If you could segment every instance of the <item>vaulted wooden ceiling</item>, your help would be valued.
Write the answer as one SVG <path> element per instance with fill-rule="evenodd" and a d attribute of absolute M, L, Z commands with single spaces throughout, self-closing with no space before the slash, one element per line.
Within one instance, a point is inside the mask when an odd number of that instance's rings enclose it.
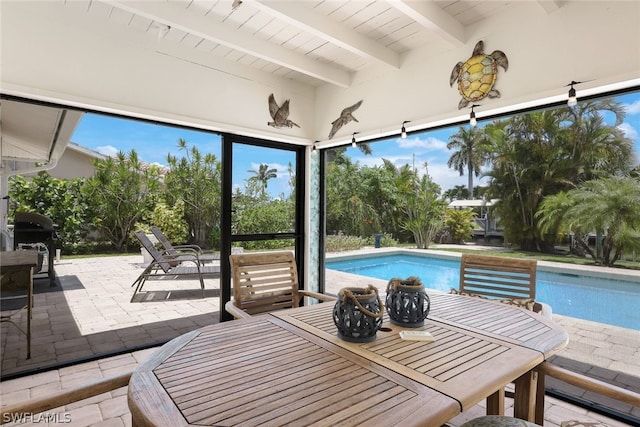
<path fill-rule="evenodd" d="M 381 64 L 392 69 L 400 69 L 404 54 L 429 44 L 440 44 L 458 47 L 466 43 L 465 28 L 504 11 L 512 1 L 422 1 L 388 0 L 366 1 L 359 0 L 343 1 L 311 0 L 307 1 L 268 1 L 262 0 L 226 1 L 198 1 L 186 0 L 167 2 L 133 1 L 95 1 L 84 5 L 69 1 L 65 7 L 83 7 L 87 13 L 99 16 L 118 26 L 175 43 L 175 53 L 198 62 L 199 54 L 253 68 L 315 86 L 328 83 L 341 87 L 349 87 L 353 74 L 373 64 Z M 539 1 L 540 6 L 550 10 L 560 6 L 556 1 Z"/>
<path fill-rule="evenodd" d="M 1 89 L 3 94 L 165 122 L 307 145 L 319 140 L 322 147 L 348 142 L 354 131 L 364 140 L 397 133 L 402 122 L 409 119 L 409 131 L 462 122 L 470 112 L 458 109 L 459 93 L 448 81 L 453 65 L 468 58 L 478 40 L 484 40 L 487 53 L 499 49 L 509 57 L 509 71 L 499 70 L 497 85 L 502 97 L 484 100 L 476 110 L 479 118 L 566 99 L 567 82 L 580 79 L 579 96 L 640 83 L 640 2 L 556 0 L 443 0 L 427 1 L 393 0 L 166 0 L 57 0 L 29 1 L 3 0 L 0 4 Z M 300 128 L 271 128 L 267 99 L 271 93 L 279 103 L 290 98 L 290 117 Z M 345 126 L 332 138 L 327 137 L 332 123 L 343 108 L 364 100 L 356 115 L 359 121 Z"/>

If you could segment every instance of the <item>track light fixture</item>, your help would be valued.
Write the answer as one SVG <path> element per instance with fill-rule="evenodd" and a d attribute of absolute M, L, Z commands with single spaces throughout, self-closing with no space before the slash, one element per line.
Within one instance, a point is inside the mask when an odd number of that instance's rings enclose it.
<path fill-rule="evenodd" d="M 582 82 L 572 81 L 566 86 L 570 86 L 570 88 L 568 94 L 568 98 L 567 105 L 570 107 L 577 105 L 577 101 L 576 92 L 574 85 L 581 83 Z"/>
<path fill-rule="evenodd" d="M 356 134 L 359 132 L 354 132 L 352 135 L 352 137 L 351 144 L 354 149 L 355 147 L 356 149 L 357 145 L 355 137 L 355 133 Z"/>
<path fill-rule="evenodd" d="M 400 135 L 402 139 L 406 139 L 407 138 L 407 134 L 405 126 L 405 124 L 411 122 L 409 121 L 403 121 L 401 129 L 401 133 Z"/>
<path fill-rule="evenodd" d="M 480 105 L 475 104 L 471 106 L 470 120 L 469 122 L 471 126 L 476 126 L 477 122 L 476 117 L 474 110 L 475 107 L 479 107 Z"/>
<path fill-rule="evenodd" d="M 317 142 L 319 141 L 315 141 L 313 144 L 312 149 L 311 155 L 312 153 L 312 155 L 316 155 L 317 153 Z"/>

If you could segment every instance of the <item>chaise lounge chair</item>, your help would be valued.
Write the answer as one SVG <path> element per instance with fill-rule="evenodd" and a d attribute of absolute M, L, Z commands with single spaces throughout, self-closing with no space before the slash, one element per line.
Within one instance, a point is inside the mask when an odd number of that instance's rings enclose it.
<path fill-rule="evenodd" d="M 203 298 L 205 297 L 204 288 L 204 277 L 220 277 L 220 265 L 206 266 L 201 265 L 201 260 L 194 254 L 183 254 L 178 257 L 162 254 L 142 231 L 135 231 L 135 235 L 142 245 L 149 253 L 153 259 L 131 286 L 136 288 L 130 301 L 133 302 L 136 294 L 142 291 L 143 286 L 146 281 L 152 278 L 181 279 L 197 278 L 200 283 Z"/>
<path fill-rule="evenodd" d="M 150 226 L 151 231 L 163 247 L 166 255 L 175 257 L 179 259 L 180 256 L 185 254 L 190 255 L 195 255 L 201 264 L 209 263 L 220 259 L 218 254 L 205 254 L 199 245 L 173 245 L 162 231 L 157 226 Z"/>

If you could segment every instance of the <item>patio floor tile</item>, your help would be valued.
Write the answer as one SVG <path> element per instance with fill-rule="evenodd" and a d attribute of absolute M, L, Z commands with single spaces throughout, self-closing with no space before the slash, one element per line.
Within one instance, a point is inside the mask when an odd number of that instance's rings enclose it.
<path fill-rule="evenodd" d="M 10 325 L 2 324 L 0 342 L 2 346 L 2 376 L 16 374 L 20 371 L 38 369 L 42 372 L 2 381 L 0 397 L 3 405 L 19 402 L 96 379 L 112 376 L 133 369 L 158 348 L 150 345 L 162 343 L 193 329 L 218 322 L 220 305 L 218 279 L 205 280 L 206 298 L 201 298 L 197 281 L 157 281 L 149 283 L 139 302 L 129 302 L 133 291 L 130 286 L 142 269 L 142 256 L 111 257 L 63 260 L 55 266 L 63 290 L 36 295 L 33 326 L 32 359 L 27 361 L 25 339 Z M 589 372 L 603 379 L 614 380 L 636 390 L 640 388 L 640 335 L 635 331 L 554 315 L 554 319 L 566 329 L 570 336 L 570 345 L 555 358 L 561 365 L 582 372 Z M 127 389 L 124 387 L 66 407 L 52 410 L 49 414 L 62 413 L 72 418 L 72 425 L 115 426 L 131 426 L 131 421 L 126 402 Z M 544 427 L 558 427 L 563 420 L 574 419 L 602 422 L 612 427 L 617 427 L 625 424 L 556 399 L 547 397 Z M 343 286 L 365 286 L 370 283 L 384 290 L 387 282 L 344 273 L 328 271 L 326 293 L 336 294 Z M 484 404 L 480 404 L 450 421 L 449 426 L 457 427 L 467 420 L 484 414 Z M 73 363 L 81 358 L 105 355 L 111 350 L 119 350 L 121 354 L 48 370 L 54 363 Z M 625 408 L 637 417 L 640 410 Z M 562 388 L 580 392 L 565 384 Z M 104 279 L 104 271 L 109 271 L 109 279 Z M 507 414 L 513 408 L 509 402 Z"/>

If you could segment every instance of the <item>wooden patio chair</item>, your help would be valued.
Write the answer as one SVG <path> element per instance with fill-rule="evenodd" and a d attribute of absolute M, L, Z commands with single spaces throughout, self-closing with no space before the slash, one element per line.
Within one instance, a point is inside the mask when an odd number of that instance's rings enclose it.
<path fill-rule="evenodd" d="M 519 306 L 541 314 L 550 319 L 551 315 L 551 306 L 535 301 L 536 291 L 536 277 L 537 261 L 533 260 L 470 254 L 463 254 L 461 258 L 459 290 L 451 292 L 465 295 L 481 297 Z"/>
<path fill-rule="evenodd" d="M 162 231 L 157 226 L 151 226 L 150 230 L 160 243 L 164 249 L 164 253 L 167 255 L 179 258 L 181 256 L 186 254 L 188 256 L 195 255 L 201 264 L 210 263 L 214 261 L 218 261 L 220 259 L 218 254 L 205 254 L 201 247 L 197 245 L 173 245 Z"/>
<path fill-rule="evenodd" d="M 471 254 L 463 254 L 461 258 L 459 290 L 452 290 L 452 293 L 489 299 L 527 309 L 551 319 L 551 306 L 535 301 L 537 260 L 533 260 Z M 514 398 L 513 392 L 502 390 L 497 391 L 497 395 L 487 398 L 487 408 L 504 416 L 504 396 Z"/>
<path fill-rule="evenodd" d="M 297 269 L 293 253 L 289 251 L 282 251 L 278 252 L 233 254 L 229 256 L 232 273 L 233 285 L 233 300 L 226 303 L 225 310 L 236 318 L 246 318 L 256 314 L 281 309 L 298 307 L 302 297 L 307 296 L 323 301 L 335 301 L 334 297 L 309 291 L 299 290 L 299 285 Z"/>
<path fill-rule="evenodd" d="M 220 266 L 202 266 L 200 261 L 195 254 L 184 254 L 177 257 L 162 254 L 142 231 L 136 231 L 134 234 L 141 244 L 149 253 L 153 259 L 131 286 L 136 288 L 130 301 L 133 302 L 136 294 L 142 291 L 143 285 L 147 280 L 155 278 L 159 279 L 163 278 L 168 279 L 184 279 L 197 278 L 200 283 L 203 298 L 205 297 L 204 286 L 204 277 L 220 277 Z"/>

